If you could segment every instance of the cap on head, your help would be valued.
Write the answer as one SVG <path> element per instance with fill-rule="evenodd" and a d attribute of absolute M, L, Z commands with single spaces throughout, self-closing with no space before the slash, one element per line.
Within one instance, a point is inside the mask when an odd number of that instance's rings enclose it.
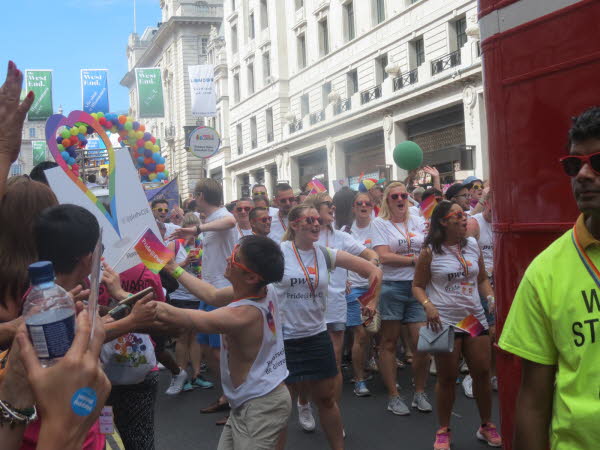
<path fill-rule="evenodd" d="M 455 183 L 448 188 L 445 194 L 446 199 L 448 200 L 452 200 L 452 198 L 456 196 L 459 192 L 467 187 L 466 185 L 459 183 Z"/>

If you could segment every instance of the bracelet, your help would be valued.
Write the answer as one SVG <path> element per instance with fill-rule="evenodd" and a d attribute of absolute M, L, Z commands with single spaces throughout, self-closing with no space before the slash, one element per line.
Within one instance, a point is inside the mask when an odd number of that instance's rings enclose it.
<path fill-rule="evenodd" d="M 27 425 L 37 419 L 37 411 L 35 405 L 30 408 L 20 410 L 13 407 L 8 402 L 0 400 L 0 425 L 9 424 L 11 428 L 17 425 Z"/>
<path fill-rule="evenodd" d="M 426 304 L 431 303 L 429 299 L 426 299 L 422 304 L 422 305 L 424 308 Z"/>
<path fill-rule="evenodd" d="M 185 271 L 184 270 L 182 267 L 177 267 L 173 272 L 172 274 L 173 276 L 176 280 L 180 278 Z"/>

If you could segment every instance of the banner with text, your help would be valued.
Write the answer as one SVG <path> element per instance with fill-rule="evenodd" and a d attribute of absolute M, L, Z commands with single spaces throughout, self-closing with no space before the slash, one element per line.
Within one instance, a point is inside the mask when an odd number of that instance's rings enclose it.
<path fill-rule="evenodd" d="M 34 121 L 37 120 L 45 120 L 53 114 L 52 87 L 52 70 L 25 70 L 26 88 L 26 92 L 33 91 L 35 95 L 34 101 L 28 113 L 28 120 Z"/>
<path fill-rule="evenodd" d="M 136 76 L 136 84 L 138 96 L 138 117 L 145 118 L 164 117 L 164 107 L 162 82 L 160 68 L 137 68 L 135 72 Z"/>
<path fill-rule="evenodd" d="M 42 162 L 46 161 L 47 159 L 48 148 L 47 147 L 46 141 L 42 140 L 32 141 L 33 165 L 35 166 Z"/>
<path fill-rule="evenodd" d="M 108 69 L 81 69 L 81 76 L 82 104 L 82 110 L 90 114 L 98 112 L 109 113 L 108 82 Z"/>
<path fill-rule="evenodd" d="M 190 81 L 191 101 L 191 106 L 192 116 L 201 117 L 208 116 L 212 117 L 216 116 L 216 94 L 214 84 L 214 65 L 191 65 L 187 67 Z"/>

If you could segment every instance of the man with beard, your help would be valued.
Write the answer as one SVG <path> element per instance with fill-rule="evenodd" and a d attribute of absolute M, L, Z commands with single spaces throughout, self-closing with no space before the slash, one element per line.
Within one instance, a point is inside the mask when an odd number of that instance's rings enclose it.
<path fill-rule="evenodd" d="M 281 242 L 283 236 L 288 226 L 288 221 L 287 217 L 289 212 L 296 203 L 296 199 L 292 187 L 286 183 L 280 183 L 275 188 L 275 193 L 274 204 L 277 208 L 270 208 L 269 213 L 273 218 L 270 237 L 277 243 Z"/>

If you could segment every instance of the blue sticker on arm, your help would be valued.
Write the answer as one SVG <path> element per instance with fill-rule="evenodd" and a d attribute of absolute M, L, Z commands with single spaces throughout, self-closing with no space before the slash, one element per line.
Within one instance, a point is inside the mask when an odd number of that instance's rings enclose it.
<path fill-rule="evenodd" d="M 82 416 L 87 416 L 92 413 L 96 405 L 97 400 L 97 396 L 95 391 L 91 388 L 85 387 L 87 388 L 82 388 L 76 391 L 72 397 L 71 401 L 71 405 L 73 410 L 77 415 Z"/>

